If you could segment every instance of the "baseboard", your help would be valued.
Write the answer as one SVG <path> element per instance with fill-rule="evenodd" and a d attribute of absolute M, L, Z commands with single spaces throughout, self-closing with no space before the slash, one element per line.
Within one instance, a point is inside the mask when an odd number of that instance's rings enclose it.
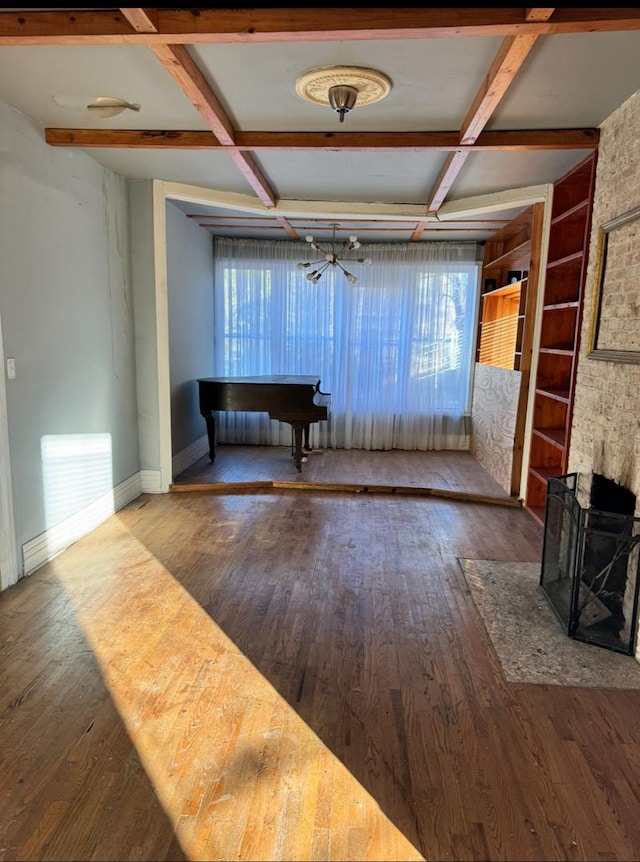
<path fill-rule="evenodd" d="M 177 454 L 172 459 L 172 476 L 175 477 L 179 475 L 198 460 L 209 452 L 209 444 L 207 435 L 204 435 Z"/>
<path fill-rule="evenodd" d="M 125 506 L 143 493 L 142 480 L 142 473 L 138 472 L 114 488 L 112 492 L 103 495 L 88 506 L 24 544 L 22 548 L 24 575 L 28 575 L 52 559 L 76 541 L 94 529 L 117 511 Z"/>
<path fill-rule="evenodd" d="M 125 506 L 143 493 L 155 494 L 162 493 L 161 471 L 151 470 L 141 470 L 114 488 L 112 492 L 104 495 L 90 505 L 22 545 L 23 574 L 28 575 L 52 559 L 80 538 L 93 530 L 114 513 Z M 179 453 L 172 461 L 172 467 L 175 476 L 208 452 L 208 438 L 204 436 Z M 443 492 L 394 488 L 392 492 L 418 493 L 445 496 Z M 488 498 L 479 499 L 474 495 L 450 494 L 457 497 L 472 496 L 476 501 L 485 502 L 495 502 Z M 366 487 L 367 491 L 382 490 L 377 487 Z M 500 499 L 494 501 L 504 505 L 505 501 Z M 295 486 L 300 487 L 299 481 Z"/>
<path fill-rule="evenodd" d="M 152 470 L 140 470 L 141 493 L 145 493 L 156 494 L 163 493 L 162 488 L 161 475 L 160 471 Z"/>

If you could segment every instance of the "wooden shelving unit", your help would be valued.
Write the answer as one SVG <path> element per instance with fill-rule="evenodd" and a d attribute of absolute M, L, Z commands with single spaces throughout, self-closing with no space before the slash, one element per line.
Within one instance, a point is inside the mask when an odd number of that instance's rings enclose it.
<path fill-rule="evenodd" d="M 499 231 L 486 243 L 482 276 L 481 311 L 478 332 L 476 361 L 514 370 L 520 370 L 524 329 L 524 319 L 528 282 L 526 275 L 530 267 L 533 212 L 533 207 L 528 207 L 525 211 Z M 512 282 L 510 275 L 515 272 L 519 274 L 516 280 Z"/>
<path fill-rule="evenodd" d="M 554 185 L 547 263 L 543 285 L 543 302 L 536 376 L 531 439 L 529 457 L 525 506 L 539 522 L 543 524 L 546 498 L 546 482 L 549 477 L 564 475 L 567 470 L 575 379 L 583 305 L 583 294 L 591 221 L 596 154 L 594 152 Z"/>
<path fill-rule="evenodd" d="M 484 363 L 508 369 L 519 369 L 521 359 L 524 312 L 524 305 L 526 294 L 526 283 L 522 280 L 488 292 L 482 295 L 482 309 L 480 325 L 481 336 L 478 349 L 478 361 Z"/>
<path fill-rule="evenodd" d="M 523 497 L 522 480 L 522 465 L 525 452 L 524 444 L 536 315 L 540 277 L 540 263 L 545 221 L 545 204 L 541 202 L 527 207 L 515 218 L 492 236 L 485 246 L 481 287 L 481 302 L 478 329 L 476 361 L 481 364 L 518 372 L 520 380 L 518 399 L 516 409 L 511 463 L 510 492 L 514 497 Z M 509 343 L 493 338 L 496 327 L 504 324 L 509 334 Z"/>

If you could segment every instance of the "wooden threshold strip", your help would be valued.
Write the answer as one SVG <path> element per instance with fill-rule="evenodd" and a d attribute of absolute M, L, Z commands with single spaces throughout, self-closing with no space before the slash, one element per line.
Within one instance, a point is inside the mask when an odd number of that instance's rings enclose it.
<path fill-rule="evenodd" d="M 275 480 L 271 481 L 212 483 L 175 484 L 170 486 L 170 492 L 187 492 L 232 493 L 236 491 L 277 489 L 282 490 L 297 490 L 330 491 L 362 493 L 383 493 L 395 495 L 407 495 L 444 498 L 475 503 L 498 505 L 515 508 L 522 508 L 522 501 L 514 497 L 502 497 L 444 489 L 424 487 L 377 485 L 354 483 L 330 483 Z"/>
<path fill-rule="evenodd" d="M 170 485 L 170 492 L 191 492 L 196 491 L 219 492 L 232 492 L 236 490 L 261 490 L 270 489 L 274 486 L 272 481 L 268 480 L 266 481 L 258 481 L 223 483 L 204 483 L 182 484 L 174 484 Z"/>

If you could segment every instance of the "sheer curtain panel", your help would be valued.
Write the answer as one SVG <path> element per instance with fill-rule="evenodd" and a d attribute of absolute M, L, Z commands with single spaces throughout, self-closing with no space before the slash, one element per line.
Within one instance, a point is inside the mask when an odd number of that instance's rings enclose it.
<path fill-rule="evenodd" d="M 479 271 L 476 243 L 450 243 L 374 244 L 361 247 L 357 255 L 372 258 L 371 267 L 358 264 L 348 267 L 359 280 L 351 285 L 340 270 L 330 267 L 317 284 L 309 282 L 296 263 L 309 259 L 306 242 L 271 242 L 215 238 L 214 275 L 215 329 L 214 338 L 215 376 L 241 376 L 267 374 L 318 375 L 322 391 L 331 393 L 330 420 L 312 425 L 311 445 L 328 448 L 387 449 L 466 449 L 470 446 L 468 413 L 473 362 Z M 262 414 L 224 413 L 217 420 L 219 442 L 290 445 L 291 428 Z"/>

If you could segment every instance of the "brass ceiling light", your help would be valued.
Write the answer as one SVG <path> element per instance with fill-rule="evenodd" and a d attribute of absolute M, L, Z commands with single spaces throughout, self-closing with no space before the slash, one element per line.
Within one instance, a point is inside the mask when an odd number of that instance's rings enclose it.
<path fill-rule="evenodd" d="M 356 258 L 344 256 L 350 252 L 362 247 L 356 235 L 350 235 L 348 240 L 338 245 L 336 235 L 338 224 L 332 224 L 332 236 L 330 249 L 322 245 L 311 235 L 307 235 L 305 239 L 311 249 L 320 253 L 324 256 L 317 260 L 297 263 L 297 269 L 302 270 L 312 267 L 316 267 L 306 275 L 306 279 L 314 283 L 318 282 L 329 266 L 340 269 L 348 282 L 355 284 L 359 279 L 344 267 L 343 263 L 359 263 L 370 265 L 371 259 L 362 257 Z"/>
<path fill-rule="evenodd" d="M 387 76 L 374 69 L 350 66 L 335 66 L 321 68 L 307 72 L 296 80 L 296 92 L 302 98 L 315 104 L 329 106 L 339 114 L 339 122 L 343 122 L 345 117 L 356 105 L 361 106 L 372 104 L 386 97 L 391 90 L 392 84 Z"/>
<path fill-rule="evenodd" d="M 355 106 L 359 92 L 355 86 L 337 85 L 329 88 L 328 93 L 329 104 L 340 116 L 339 122 L 344 122 L 344 115 L 350 111 Z"/>

